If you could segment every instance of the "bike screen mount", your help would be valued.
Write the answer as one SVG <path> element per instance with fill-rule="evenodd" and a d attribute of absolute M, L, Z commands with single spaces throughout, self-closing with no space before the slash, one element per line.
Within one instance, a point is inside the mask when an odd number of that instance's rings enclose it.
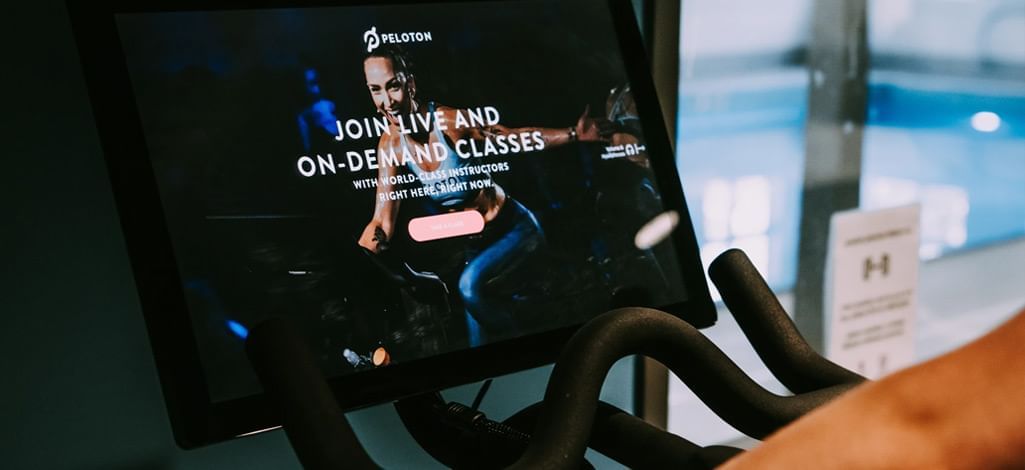
<path fill-rule="evenodd" d="M 285 317 L 305 335 L 333 389 L 345 391 L 341 407 L 353 410 L 553 362 L 565 340 L 585 321 L 617 306 L 643 306 L 663 309 L 701 328 L 716 321 L 686 205 L 629 1 L 531 0 L 419 2 L 281 1 L 226 2 L 161 1 L 150 3 L 68 1 L 135 279 L 175 438 L 183 448 L 196 447 L 278 426 L 243 351 L 247 328 L 269 317 Z"/>

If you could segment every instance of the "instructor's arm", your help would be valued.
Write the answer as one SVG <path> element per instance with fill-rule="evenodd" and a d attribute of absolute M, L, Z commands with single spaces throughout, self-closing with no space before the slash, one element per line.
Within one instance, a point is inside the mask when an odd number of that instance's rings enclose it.
<path fill-rule="evenodd" d="M 382 242 L 387 243 L 392 237 L 394 230 L 394 224 L 399 210 L 399 200 L 388 197 L 388 193 L 394 190 L 394 185 L 388 183 L 389 178 L 398 174 L 398 167 L 381 165 L 378 170 L 378 183 L 375 198 L 375 208 L 372 218 L 363 231 L 358 241 L 359 245 L 375 253 L 379 253 Z M 385 235 L 383 240 L 379 237 L 378 229 Z"/>
<path fill-rule="evenodd" d="M 482 140 L 488 137 L 501 135 L 507 136 L 525 133 L 529 134 L 538 132 L 546 147 L 555 147 L 576 142 L 607 142 L 612 134 L 609 123 L 605 120 L 589 118 L 589 106 L 587 106 L 574 125 L 566 128 L 525 127 L 511 128 L 498 124 L 482 127 L 472 127 L 465 130 L 466 137 L 478 140 Z M 455 110 L 449 109 L 450 117 L 446 117 L 451 121 L 455 120 Z"/>

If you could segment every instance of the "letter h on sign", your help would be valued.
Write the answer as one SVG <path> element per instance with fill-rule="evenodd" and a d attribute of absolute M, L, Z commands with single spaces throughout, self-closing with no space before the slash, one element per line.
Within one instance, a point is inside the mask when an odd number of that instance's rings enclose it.
<path fill-rule="evenodd" d="M 872 272 L 877 270 L 880 271 L 881 275 L 885 277 L 889 274 L 890 261 L 890 257 L 888 253 L 883 253 L 879 262 L 874 262 L 872 258 L 870 257 L 865 258 L 863 265 L 863 279 L 867 281 L 870 277 Z"/>

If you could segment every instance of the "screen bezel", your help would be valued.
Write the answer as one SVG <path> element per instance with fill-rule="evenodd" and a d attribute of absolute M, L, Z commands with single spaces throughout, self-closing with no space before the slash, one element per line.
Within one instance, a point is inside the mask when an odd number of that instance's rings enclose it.
<path fill-rule="evenodd" d="M 158 12 L 327 7 L 392 4 L 460 3 L 473 0 L 424 1 L 420 0 L 251 0 L 244 2 L 233 0 L 161 0 L 142 5 L 137 2 L 68 0 L 68 7 L 132 267 L 138 293 L 175 439 L 182 448 L 193 448 L 278 426 L 263 394 L 212 404 L 186 308 L 186 301 L 130 81 L 115 20 L 116 14 Z M 331 385 L 343 409 L 355 409 L 530 368 L 553 362 L 562 346 L 580 325 L 574 325 L 551 331 L 331 379 Z M 606 0 L 605 6 L 610 9 L 627 74 L 642 122 L 653 169 L 667 209 L 677 211 L 681 229 L 672 232 L 688 297 L 686 302 L 661 307 L 701 328 L 715 323 L 716 313 L 701 266 L 698 249 L 675 164 L 675 158 L 656 96 L 647 58 L 629 0 Z"/>

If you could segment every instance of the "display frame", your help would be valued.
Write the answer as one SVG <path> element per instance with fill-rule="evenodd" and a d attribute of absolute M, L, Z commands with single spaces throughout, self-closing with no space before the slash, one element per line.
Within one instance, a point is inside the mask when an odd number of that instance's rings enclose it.
<path fill-rule="evenodd" d="M 159 0 L 142 6 L 136 2 L 68 0 L 69 12 L 116 203 L 139 298 L 175 440 L 182 448 L 193 448 L 273 428 L 279 425 L 263 394 L 221 402 L 211 402 L 166 221 L 115 20 L 116 14 L 186 11 L 241 10 L 399 4 L 458 4 L 475 0 L 424 1 L 420 0 L 266 0 L 234 1 Z M 579 328 L 580 324 L 331 379 L 330 383 L 343 409 L 355 409 L 527 369 L 553 362 L 566 340 Z M 613 20 L 627 77 L 632 86 L 651 161 L 666 209 L 679 213 L 679 226 L 687 229 L 671 232 L 689 297 L 684 302 L 661 307 L 700 328 L 714 324 L 717 315 L 707 287 L 670 140 L 664 122 L 630 0 L 604 0 Z"/>

